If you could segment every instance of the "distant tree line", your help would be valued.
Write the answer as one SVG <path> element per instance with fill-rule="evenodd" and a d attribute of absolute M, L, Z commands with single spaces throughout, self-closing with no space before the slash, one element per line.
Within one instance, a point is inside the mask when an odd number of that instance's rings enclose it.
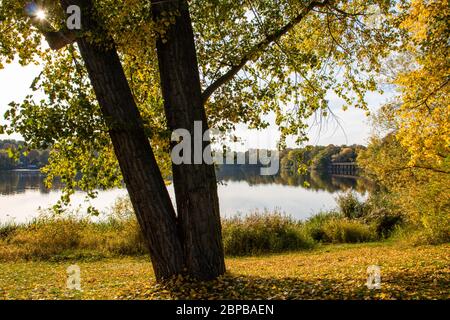
<path fill-rule="evenodd" d="M 308 171 L 315 171 L 323 173 L 327 173 L 330 165 L 333 163 L 356 163 L 357 157 L 361 150 L 366 150 L 365 146 L 355 144 L 350 146 L 344 145 L 339 146 L 331 144 L 327 146 L 307 146 L 303 148 L 287 148 L 279 152 L 280 172 L 288 171 L 294 173 L 300 173 Z M 256 164 L 252 164 L 250 153 L 263 154 L 270 159 L 273 151 L 264 149 L 252 150 L 254 149 L 244 152 L 236 152 L 234 155 L 234 163 L 227 163 L 224 158 L 223 164 L 216 166 L 224 172 L 238 168 L 244 171 L 252 172 L 262 166 L 261 159 L 258 157 Z M 245 159 L 244 164 L 238 164 L 237 159 Z"/>
<path fill-rule="evenodd" d="M 251 186 L 269 184 L 275 184 L 292 186 L 305 187 L 311 190 L 317 191 L 324 190 L 332 193 L 338 191 L 355 190 L 360 193 L 368 192 L 375 187 L 371 180 L 361 177 L 358 179 L 348 177 L 336 176 L 328 174 L 328 172 L 322 172 L 314 170 L 305 174 L 297 174 L 292 170 L 280 170 L 279 175 L 270 175 L 266 176 L 260 175 L 259 166 L 255 165 L 251 166 L 225 165 L 219 167 L 217 174 L 218 181 L 225 183 L 232 181 L 245 181 Z"/>
<path fill-rule="evenodd" d="M 303 148 L 287 149 L 281 152 L 280 156 L 281 166 L 282 170 L 292 170 L 297 171 L 298 169 L 309 170 L 313 170 L 322 172 L 326 172 L 331 164 L 335 162 L 355 162 L 359 152 L 366 149 L 366 146 L 358 145 L 345 146 L 347 145 L 338 146 L 331 144 L 327 146 L 307 146 Z"/>
<path fill-rule="evenodd" d="M 334 162 L 355 162 L 359 152 L 367 148 L 361 145 L 345 146 L 347 145 L 338 146 L 331 144 L 327 146 L 307 146 L 303 148 L 290 148 L 280 151 L 280 170 L 291 170 L 303 167 L 309 169 L 323 172 L 327 171 L 330 164 Z M 9 140 L 0 140 L 0 170 L 24 169 L 29 168 L 40 168 L 46 165 L 48 162 L 50 150 L 28 149 L 23 141 Z M 245 164 L 238 166 L 251 167 L 255 167 L 255 165 L 250 164 L 249 150 L 246 152 L 237 152 L 234 157 L 235 159 L 234 164 L 227 165 L 224 158 L 224 164 L 218 167 L 237 166 L 237 158 L 245 159 Z M 267 150 L 263 153 L 270 158 L 271 154 L 271 150 Z M 258 157 L 256 166 L 258 167 L 262 166 Z M 265 150 L 255 150 L 259 153 Z"/>
<path fill-rule="evenodd" d="M 40 168 L 44 166 L 48 163 L 49 153 L 51 151 L 47 150 L 28 149 L 22 141 L 10 140 L 0 140 L 0 170 L 27 169 L 36 169 Z"/>

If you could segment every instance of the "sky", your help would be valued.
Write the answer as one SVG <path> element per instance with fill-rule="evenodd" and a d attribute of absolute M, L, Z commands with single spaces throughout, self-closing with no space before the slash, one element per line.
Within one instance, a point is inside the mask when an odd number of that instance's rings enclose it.
<path fill-rule="evenodd" d="M 331 110 L 336 117 L 324 120 L 320 126 L 311 119 L 308 121 L 309 127 L 308 133 L 309 141 L 305 144 L 314 145 L 326 145 L 330 144 L 341 145 L 347 145 L 358 144 L 367 145 L 371 132 L 370 120 L 363 109 L 349 108 L 345 111 L 342 109 L 343 101 L 335 95 L 331 94 L 327 96 Z M 237 133 L 245 141 L 243 146 L 235 148 L 245 150 L 252 148 L 262 148 L 275 149 L 279 140 L 280 135 L 276 126 L 272 124 L 267 130 L 262 131 L 248 130 L 246 126 L 242 125 L 238 126 Z M 367 94 L 366 99 L 370 112 L 374 113 L 386 102 L 393 97 L 394 93 L 387 90 L 384 94 L 374 93 Z M 296 147 L 295 140 L 295 136 L 287 140 L 287 147 Z"/>
<path fill-rule="evenodd" d="M 34 78 L 39 75 L 41 68 L 40 66 L 32 65 L 23 67 L 18 63 L 15 62 L 6 66 L 5 69 L 0 69 L 0 124 L 5 124 L 4 113 L 8 108 L 8 104 L 13 101 L 16 102 L 21 102 L 28 94 L 32 93 L 30 86 Z M 22 136 L 15 134 L 10 136 L 4 135 L 0 135 L 0 139 L 13 139 L 20 140 Z"/>
<path fill-rule="evenodd" d="M 337 97 L 333 95 L 328 96 L 329 104 L 333 112 L 339 120 L 340 127 L 335 120 L 331 119 L 323 123 L 321 129 L 310 120 L 309 140 L 308 144 L 315 145 L 326 145 L 330 144 L 341 145 L 361 144 L 366 145 L 371 133 L 370 125 L 365 111 L 353 108 L 343 111 L 342 108 L 342 101 Z M 35 77 L 40 73 L 41 67 L 35 65 L 23 67 L 16 62 L 9 65 L 4 69 L 0 70 L 0 124 L 6 124 L 3 115 L 11 101 L 20 102 L 26 95 L 31 93 L 30 85 Z M 260 131 L 252 130 L 248 130 L 245 125 L 238 125 L 235 134 L 241 138 L 241 143 L 237 144 L 232 148 L 240 151 L 252 148 L 258 148 L 275 149 L 279 140 L 279 133 L 276 126 L 273 123 L 268 129 Z M 374 112 L 388 100 L 392 97 L 393 93 L 388 90 L 385 94 L 381 95 L 377 93 L 369 93 L 366 97 L 370 111 Z M 20 140 L 21 136 L 18 133 L 11 136 L 0 135 L 0 139 L 13 139 Z M 295 147 L 294 138 L 287 141 L 289 147 Z"/>

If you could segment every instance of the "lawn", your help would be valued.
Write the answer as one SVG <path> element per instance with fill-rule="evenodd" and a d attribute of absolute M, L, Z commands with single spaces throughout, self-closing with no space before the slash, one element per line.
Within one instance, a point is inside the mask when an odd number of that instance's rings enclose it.
<path fill-rule="evenodd" d="M 324 245 L 314 250 L 272 255 L 249 257 L 227 258 L 228 274 L 215 281 L 200 283 L 193 283 L 181 278 L 173 280 L 165 284 L 156 284 L 147 256 L 137 257 L 86 259 L 79 260 L 71 259 L 52 262 L 32 261 L 0 262 L 0 299 L 184 299 L 435 299 L 449 299 L 450 288 L 449 245 L 429 246 L 412 246 L 395 243 L 385 242 L 381 243 L 342 245 Z M 82 292 L 66 290 L 66 268 L 72 264 L 77 264 L 81 269 L 81 278 Z M 369 290 L 366 286 L 368 265 L 377 265 L 381 267 L 381 289 Z"/>

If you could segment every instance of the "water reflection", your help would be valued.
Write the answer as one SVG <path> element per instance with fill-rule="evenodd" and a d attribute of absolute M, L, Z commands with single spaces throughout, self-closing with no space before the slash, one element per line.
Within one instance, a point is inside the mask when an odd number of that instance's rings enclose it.
<path fill-rule="evenodd" d="M 346 191 L 352 189 L 360 193 L 364 193 L 371 189 L 371 183 L 365 179 L 356 177 L 331 175 L 324 173 L 313 171 L 305 175 L 300 175 L 287 171 L 283 171 L 279 174 L 274 176 L 263 176 L 259 174 L 259 168 L 250 166 L 240 167 L 241 166 L 223 165 L 217 172 L 217 177 L 219 181 L 226 184 L 228 182 L 246 182 L 250 186 L 273 184 L 306 188 L 317 191 L 320 190 L 332 193 L 340 191 Z M 63 187 L 62 183 L 55 181 L 51 190 L 47 188 L 44 183 L 45 175 L 35 170 L 19 170 L 15 171 L 0 171 L 0 195 L 10 195 L 24 193 L 28 190 L 38 190 L 41 194 L 46 194 L 53 190 L 61 190 Z"/>
<path fill-rule="evenodd" d="M 371 183 L 363 179 L 352 177 L 331 176 L 324 173 L 312 172 L 307 175 L 298 175 L 285 171 L 275 176 L 261 176 L 258 166 L 250 166 L 224 165 L 217 173 L 219 182 L 218 191 L 222 216 L 232 216 L 238 213 L 246 214 L 255 210 L 277 210 L 289 214 L 298 219 L 303 219 L 322 210 L 329 210 L 335 207 L 336 193 L 352 189 L 362 194 L 371 189 Z M 14 220 L 18 222 L 27 221 L 38 214 L 38 208 L 48 208 L 55 204 L 61 195 L 62 184 L 56 181 L 51 190 L 46 188 L 44 182 L 45 176 L 37 171 L 0 171 L 0 223 L 5 221 Z M 97 198 L 91 202 L 99 210 L 108 210 L 119 196 L 127 195 L 126 189 L 115 189 L 107 191 L 100 191 Z M 72 207 L 87 208 L 84 193 L 77 191 L 72 197 Z M 168 190 L 174 203 L 174 197 L 173 186 L 169 185 Z M 310 186 L 305 188 L 305 181 Z"/>
<path fill-rule="evenodd" d="M 306 184 L 308 189 L 315 190 L 321 190 L 333 193 L 340 191 L 346 191 L 352 189 L 360 193 L 364 193 L 370 191 L 371 183 L 365 179 L 356 177 L 331 175 L 321 172 L 313 171 L 305 175 L 300 175 L 287 171 L 281 171 L 278 175 L 272 176 L 263 176 L 259 174 L 259 168 L 255 166 L 251 166 L 223 165 L 217 172 L 217 178 L 220 182 L 224 183 L 236 181 L 239 182 L 247 182 L 249 186 L 263 185 L 268 184 L 275 184 L 305 188 Z M 55 181 L 51 190 L 46 187 L 44 182 L 45 176 L 37 170 L 18 170 L 14 171 L 0 171 L 0 195 L 10 195 L 24 193 L 28 190 L 37 190 L 41 193 L 45 194 L 53 190 L 61 190 L 63 187 L 62 183 Z"/>
<path fill-rule="evenodd" d="M 335 193 L 341 191 L 354 190 L 362 194 L 368 191 L 372 188 L 372 183 L 366 179 L 354 176 L 347 176 L 331 175 L 326 172 L 322 172 L 312 171 L 306 174 L 302 175 L 297 174 L 291 171 L 283 170 L 278 175 L 272 176 L 263 176 L 259 174 L 259 169 L 255 166 L 249 166 L 223 165 L 217 173 L 217 177 L 219 181 L 245 181 L 251 186 L 269 184 L 278 184 L 286 186 L 293 186 L 310 189 L 316 191 L 326 191 L 330 193 Z"/>
<path fill-rule="evenodd" d="M 51 191 L 45 187 L 44 180 L 45 176 L 38 171 L 20 170 L 15 171 L 0 171 L 0 195 L 10 195 L 24 193 L 28 190 L 38 190 L 42 193 L 48 193 Z"/>

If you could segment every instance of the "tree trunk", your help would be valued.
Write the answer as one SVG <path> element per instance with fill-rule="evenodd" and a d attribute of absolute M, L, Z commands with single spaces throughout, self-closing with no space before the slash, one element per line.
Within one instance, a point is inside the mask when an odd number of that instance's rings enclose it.
<path fill-rule="evenodd" d="M 192 164 L 172 165 L 174 186 L 175 190 L 178 216 L 183 242 L 184 251 L 188 273 L 200 279 L 212 279 L 224 273 L 225 269 L 217 186 L 214 166 L 206 164 L 202 159 L 202 164 L 194 164 L 192 151 Z M 203 133 L 209 128 L 202 99 L 197 58 L 192 27 L 187 1 L 183 0 L 166 1 L 152 0 L 152 8 L 154 20 L 164 19 L 163 11 L 176 13 L 176 23 L 169 26 L 164 41 L 158 38 L 157 49 L 162 91 L 166 115 L 170 130 L 186 129 L 191 133 L 192 141 L 192 150 L 194 150 L 194 121 L 201 121 Z"/>
<path fill-rule="evenodd" d="M 105 38 L 101 45 L 90 42 L 83 38 L 78 38 L 77 42 L 103 114 L 108 124 L 109 134 L 135 211 L 144 236 L 147 240 L 156 277 L 159 279 L 183 273 L 184 265 L 184 256 L 181 242 L 179 237 L 175 212 L 152 150 L 144 131 L 141 117 L 134 100 L 112 39 L 108 37 L 105 31 L 92 15 L 93 11 L 92 0 L 77 0 L 67 1 L 61 0 L 64 9 L 68 3 L 79 5 L 82 9 L 82 17 L 83 31 L 94 30 L 96 34 Z"/>

